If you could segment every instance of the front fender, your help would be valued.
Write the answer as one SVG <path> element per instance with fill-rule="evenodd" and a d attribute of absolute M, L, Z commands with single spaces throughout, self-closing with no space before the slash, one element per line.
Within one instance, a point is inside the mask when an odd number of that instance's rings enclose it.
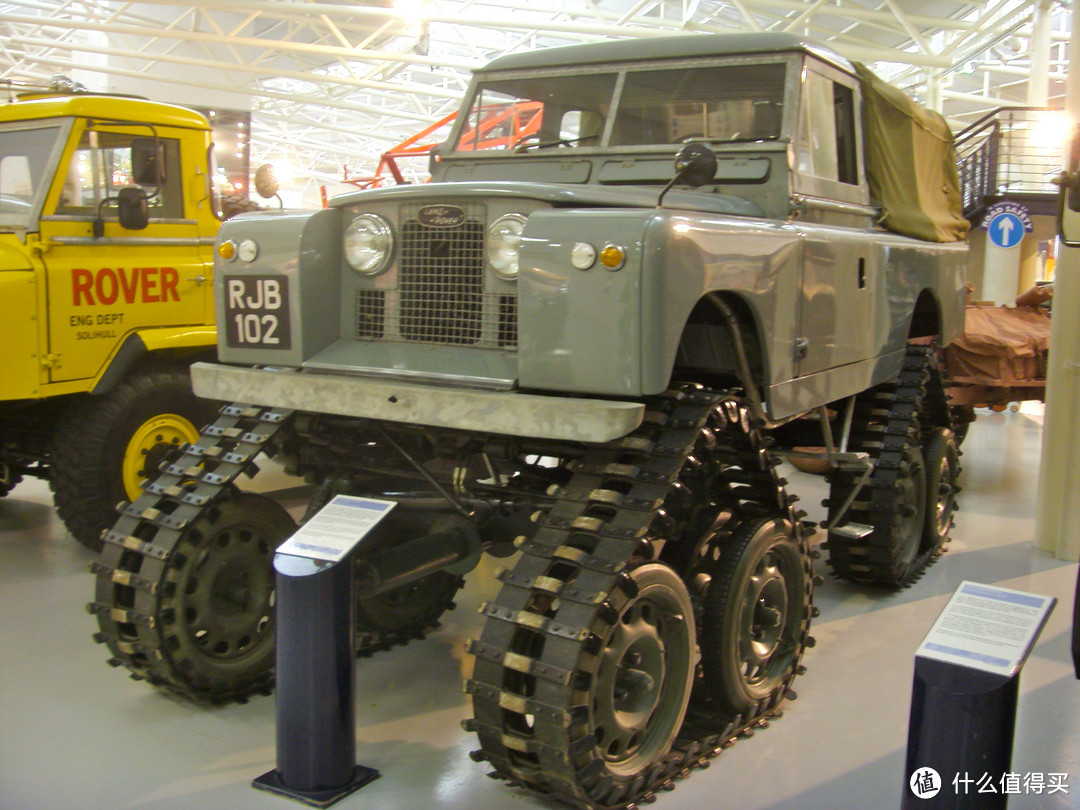
<path fill-rule="evenodd" d="M 643 330 L 642 325 L 643 270 L 654 263 L 647 261 L 645 233 L 655 212 L 651 210 L 603 209 L 547 209 L 531 213 L 523 236 L 520 255 L 519 294 L 519 383 L 522 388 L 636 397 L 648 392 L 642 377 Z M 586 270 L 575 269 L 570 262 L 571 249 L 580 241 L 592 245 L 598 254 L 607 244 L 623 247 L 627 255 L 622 267 L 607 270 L 598 259 Z"/>

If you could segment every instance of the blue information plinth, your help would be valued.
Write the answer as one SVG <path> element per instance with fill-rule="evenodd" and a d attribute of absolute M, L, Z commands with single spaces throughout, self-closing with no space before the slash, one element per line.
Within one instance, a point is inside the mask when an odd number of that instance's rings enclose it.
<path fill-rule="evenodd" d="M 372 527 L 394 507 L 393 503 L 338 495 L 277 550 L 274 560 L 276 576 L 276 768 L 254 780 L 253 786 L 316 807 L 328 807 L 380 776 L 376 770 L 356 764 L 355 729 L 355 581 L 350 553 Z"/>
<path fill-rule="evenodd" d="M 996 781 L 1010 771 L 1020 671 L 1057 600 L 1053 598 L 970 582 L 962 582 L 934 624 L 916 654 L 906 762 L 903 810 L 1005 810 L 1009 796 L 1003 791 L 986 792 L 956 788 L 960 780 L 985 775 Z"/>

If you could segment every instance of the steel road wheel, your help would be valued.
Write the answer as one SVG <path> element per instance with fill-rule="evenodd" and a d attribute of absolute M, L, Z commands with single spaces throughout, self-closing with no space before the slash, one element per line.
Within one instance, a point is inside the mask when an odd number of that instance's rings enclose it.
<path fill-rule="evenodd" d="M 295 531 L 295 522 L 279 504 L 263 496 L 247 493 L 221 501 L 193 523 L 179 543 L 164 578 L 173 585 L 160 603 L 159 624 L 176 671 L 195 690 L 212 699 L 215 694 L 243 692 L 243 685 L 266 677 L 274 661 L 274 577 L 272 562 L 276 547 Z"/>
<path fill-rule="evenodd" d="M 926 516 L 923 543 L 924 550 L 944 545 L 953 523 L 953 516 L 956 508 L 957 480 L 960 471 L 959 452 L 954 434 L 949 429 L 937 429 L 932 433 L 923 450 L 927 485 Z"/>
<path fill-rule="evenodd" d="M 910 445 L 905 449 L 899 476 L 895 483 L 896 498 L 895 502 L 898 513 L 898 521 L 893 536 L 891 548 L 893 570 L 898 573 L 898 581 L 906 579 L 909 570 L 916 561 L 922 548 L 922 540 L 927 508 L 927 489 L 926 468 L 921 451 L 918 446 Z"/>
<path fill-rule="evenodd" d="M 154 476 L 167 451 L 184 443 L 195 443 L 199 438 L 199 429 L 187 417 L 174 413 L 161 413 L 153 416 L 135 429 L 124 451 L 122 466 L 122 483 L 129 501 L 134 501 L 142 492 L 140 484 L 143 479 Z"/>
<path fill-rule="evenodd" d="M 809 621 L 812 586 L 804 555 L 792 526 L 786 521 L 765 517 L 743 523 L 724 546 L 706 598 L 701 638 L 704 679 L 710 691 L 726 712 L 748 718 L 779 701 L 800 660 Z"/>
<path fill-rule="evenodd" d="M 640 566 L 630 573 L 638 592 L 618 609 L 618 615 L 603 637 L 603 650 L 598 659 L 592 703 L 591 729 L 596 739 L 596 750 L 609 772 L 615 777 L 634 777 L 660 760 L 670 749 L 680 729 L 690 694 L 696 663 L 695 628 L 690 597 L 680 578 L 667 566 L 653 563 Z"/>

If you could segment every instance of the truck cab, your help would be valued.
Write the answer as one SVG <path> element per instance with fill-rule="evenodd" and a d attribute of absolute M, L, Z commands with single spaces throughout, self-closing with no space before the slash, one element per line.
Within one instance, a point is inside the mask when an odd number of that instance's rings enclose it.
<path fill-rule="evenodd" d="M 135 497 L 151 451 L 159 445 L 194 440 L 208 407 L 180 389 L 191 359 L 212 357 L 216 333 L 213 320 L 213 241 L 220 223 L 212 188 L 210 129 L 205 117 L 191 110 L 137 98 L 94 95 L 68 87 L 24 92 L 0 109 L 0 289 L 10 309 L 0 328 L 8 353 L 7 372 L 0 384 L 0 409 L 5 450 L 0 459 L 6 493 L 23 474 L 44 475 L 77 452 L 67 444 L 97 424 L 95 417 L 119 390 L 128 390 L 136 376 L 143 383 L 133 399 L 144 399 L 155 379 L 176 395 L 172 407 L 153 414 L 144 408 L 132 416 L 127 405 L 114 415 L 126 424 L 118 435 L 110 418 L 100 424 L 101 453 L 113 453 L 104 443 L 120 442 L 127 465 L 124 486 L 111 484 L 93 518 L 83 518 L 97 479 L 119 482 L 122 473 L 110 474 L 85 455 L 70 462 L 88 471 L 90 479 L 56 469 L 51 478 L 61 512 L 80 541 L 96 547 L 117 497 Z"/>

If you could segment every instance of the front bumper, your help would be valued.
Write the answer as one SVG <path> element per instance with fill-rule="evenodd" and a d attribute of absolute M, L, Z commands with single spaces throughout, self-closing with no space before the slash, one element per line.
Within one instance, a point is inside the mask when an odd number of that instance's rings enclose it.
<path fill-rule="evenodd" d="M 643 403 L 562 397 L 426 385 L 356 376 L 324 374 L 288 369 L 247 368 L 199 362 L 191 366 L 192 389 L 200 397 L 256 405 L 502 435 L 587 442 L 605 442 L 624 436 L 641 424 L 645 412 Z"/>

